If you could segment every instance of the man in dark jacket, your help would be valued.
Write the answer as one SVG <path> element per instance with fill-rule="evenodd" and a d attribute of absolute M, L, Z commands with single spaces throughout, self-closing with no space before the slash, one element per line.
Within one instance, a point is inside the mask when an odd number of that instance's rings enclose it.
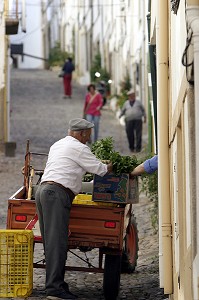
<path fill-rule="evenodd" d="M 97 84 L 97 89 L 100 94 L 102 95 L 103 101 L 103 107 L 106 103 L 106 85 L 104 81 L 100 81 L 98 85 Z"/>
<path fill-rule="evenodd" d="M 63 81 L 64 85 L 64 96 L 65 94 L 64 98 L 68 97 L 71 98 L 72 92 L 71 84 L 72 78 L 72 73 L 75 69 L 74 64 L 72 62 L 72 58 L 69 57 L 65 62 L 63 67 L 62 69 L 64 73 Z"/>

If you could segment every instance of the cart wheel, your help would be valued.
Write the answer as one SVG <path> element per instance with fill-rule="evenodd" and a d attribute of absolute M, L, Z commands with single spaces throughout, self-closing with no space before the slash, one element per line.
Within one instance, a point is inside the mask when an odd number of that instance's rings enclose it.
<path fill-rule="evenodd" d="M 138 233 L 136 220 L 134 216 L 132 216 L 131 219 L 130 223 L 127 229 L 127 233 L 125 238 L 125 242 L 122 255 L 121 269 L 122 273 L 133 273 L 137 264 L 138 254 L 138 249 L 139 251 L 138 244 Z"/>
<path fill-rule="evenodd" d="M 117 297 L 119 292 L 120 284 L 121 263 L 121 256 L 119 255 L 110 255 L 106 254 L 105 258 L 104 273 L 103 288 L 104 292 L 104 296 L 106 300 L 116 300 Z"/>

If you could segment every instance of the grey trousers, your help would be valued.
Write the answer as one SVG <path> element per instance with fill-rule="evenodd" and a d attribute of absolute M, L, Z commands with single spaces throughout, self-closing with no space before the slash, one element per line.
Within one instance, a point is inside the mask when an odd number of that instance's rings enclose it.
<path fill-rule="evenodd" d="M 67 258 L 68 238 L 68 229 L 71 205 L 73 199 L 70 199 L 69 196 L 65 190 L 58 186 L 49 184 L 45 184 L 38 187 L 35 198 L 41 233 L 43 241 L 46 263 L 46 291 L 47 295 L 56 295 L 63 291 L 64 278 L 65 272 L 65 263 Z"/>

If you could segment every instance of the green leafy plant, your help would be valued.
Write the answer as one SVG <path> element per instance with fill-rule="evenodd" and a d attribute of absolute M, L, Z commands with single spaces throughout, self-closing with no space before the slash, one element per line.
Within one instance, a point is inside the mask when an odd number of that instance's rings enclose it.
<path fill-rule="evenodd" d="M 152 174 L 145 174 L 141 175 L 142 185 L 142 192 L 143 190 L 150 201 L 156 201 L 158 198 L 158 179 L 157 172 L 156 172 Z"/>
<path fill-rule="evenodd" d="M 117 175 L 121 174 L 122 173 L 128 173 L 132 172 L 135 167 L 136 167 L 138 163 L 137 162 L 137 158 L 134 156 L 122 156 L 117 152 L 113 152 L 110 159 L 113 165 L 113 172 Z"/>
<path fill-rule="evenodd" d="M 107 137 L 107 138 L 99 140 L 92 144 L 91 149 L 91 150 L 95 155 L 98 159 L 103 160 L 110 160 L 112 154 L 114 150 L 113 149 L 113 138 L 111 137 Z"/>
<path fill-rule="evenodd" d="M 121 91 L 122 93 L 127 91 L 131 89 L 132 87 L 130 75 L 128 71 L 127 71 L 123 81 L 120 82 Z"/>
<path fill-rule="evenodd" d="M 117 103 L 118 107 L 121 108 L 122 108 L 126 100 L 128 99 L 127 92 L 126 91 L 124 92 L 117 97 L 118 98 Z"/>
<path fill-rule="evenodd" d="M 91 151 L 101 160 L 111 161 L 113 165 L 113 172 L 117 175 L 124 173 L 128 173 L 132 172 L 135 167 L 153 155 L 149 155 L 139 160 L 134 156 L 123 156 L 118 152 L 114 151 L 114 142 L 112 137 L 108 137 L 97 141 L 91 146 Z M 141 175 L 141 188 L 140 192 L 144 192 L 149 200 L 153 202 L 152 208 L 150 210 L 152 227 L 154 228 L 154 232 L 158 232 L 158 175 L 157 171 L 152 174 L 146 174 Z"/>
<path fill-rule="evenodd" d="M 107 138 L 96 141 L 92 146 L 91 150 L 96 156 L 98 158 L 101 160 L 107 160 L 112 162 L 113 166 L 113 173 L 117 175 L 121 174 L 122 173 L 130 173 L 138 164 L 137 158 L 134 156 L 124 156 L 120 155 L 120 153 L 115 151 L 113 145 L 113 141 L 112 137 L 107 137 Z"/>
<path fill-rule="evenodd" d="M 118 105 L 121 109 L 124 103 L 128 98 L 127 93 L 132 87 L 130 76 L 128 72 L 127 71 L 125 78 L 124 76 L 124 80 L 120 82 L 121 92 L 121 93 L 118 97 L 117 105 Z"/>
<path fill-rule="evenodd" d="M 83 176 L 82 182 L 89 182 L 93 180 L 93 174 L 87 173 Z"/>
<path fill-rule="evenodd" d="M 141 192 L 144 192 L 149 200 L 153 202 L 153 204 L 149 211 L 150 211 L 151 217 L 151 223 L 155 233 L 157 233 L 158 229 L 158 173 L 157 171 L 152 174 L 148 174 L 146 173 L 142 175 L 141 176 Z M 149 156 L 142 160 L 144 161 L 152 156 Z"/>
<path fill-rule="evenodd" d="M 99 71 L 101 68 L 101 57 L 100 53 L 97 53 L 95 56 L 93 61 L 92 62 L 90 71 L 91 81 L 94 82 L 95 82 L 96 78 L 95 73 L 97 72 L 101 72 Z"/>
<path fill-rule="evenodd" d="M 61 43 L 57 42 L 54 48 L 51 49 L 49 55 L 49 65 L 52 66 L 59 66 L 61 67 L 64 63 L 64 62 L 67 58 L 68 57 L 73 57 L 73 55 L 67 52 L 61 50 L 60 44 Z"/>
<path fill-rule="evenodd" d="M 106 85 L 106 88 L 107 92 L 110 92 L 110 83 L 109 85 L 108 81 L 110 78 L 111 77 L 109 72 L 108 72 L 106 68 L 102 68 L 101 65 L 101 54 L 99 53 L 98 52 L 95 56 L 93 61 L 92 62 L 90 71 L 91 81 L 94 83 L 98 83 L 100 81 L 104 81 Z M 100 74 L 100 77 L 96 77 L 95 74 L 97 72 L 101 73 Z"/>

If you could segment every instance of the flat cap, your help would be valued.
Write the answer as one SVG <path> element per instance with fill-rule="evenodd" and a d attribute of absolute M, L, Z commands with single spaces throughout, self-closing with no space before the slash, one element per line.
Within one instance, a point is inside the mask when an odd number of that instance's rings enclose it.
<path fill-rule="evenodd" d="M 72 131 L 77 131 L 89 129 L 94 127 L 94 124 L 84 119 L 78 118 L 74 119 L 73 119 L 69 121 L 69 129 Z"/>
<path fill-rule="evenodd" d="M 127 93 L 127 95 L 130 95 L 135 93 L 134 89 L 130 89 Z"/>

